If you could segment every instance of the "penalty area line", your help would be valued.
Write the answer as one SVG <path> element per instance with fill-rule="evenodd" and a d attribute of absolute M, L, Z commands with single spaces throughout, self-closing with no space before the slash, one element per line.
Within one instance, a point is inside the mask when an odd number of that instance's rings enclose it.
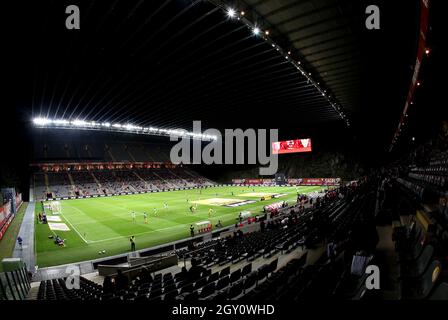
<path fill-rule="evenodd" d="M 86 244 L 93 243 L 92 241 L 88 240 L 85 239 L 81 234 L 74 226 L 65 215 L 62 212 L 60 213 L 66 221 L 70 226 L 78 235 Z M 85 213 L 78 209 L 78 208 L 70 206 L 72 208 L 83 214 L 85 214 Z"/>

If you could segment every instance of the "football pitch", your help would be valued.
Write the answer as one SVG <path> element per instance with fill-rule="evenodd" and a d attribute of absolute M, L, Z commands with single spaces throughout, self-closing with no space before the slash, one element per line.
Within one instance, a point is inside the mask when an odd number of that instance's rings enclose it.
<path fill-rule="evenodd" d="M 220 219 L 223 226 L 234 224 L 240 211 L 249 211 L 254 215 L 261 214 L 264 205 L 282 201 L 295 202 L 298 193 L 306 193 L 322 190 L 321 186 L 291 187 L 235 187 L 229 186 L 142 194 L 69 200 L 59 201 L 60 213 L 52 215 L 47 209 L 48 224 L 42 224 L 36 220 L 36 240 L 37 266 L 44 267 L 76 262 L 124 253 L 130 251 L 130 236 L 135 236 L 136 250 L 190 237 L 189 225 L 204 221 L 210 221 L 214 227 Z M 64 247 L 57 246 L 50 237 L 57 235 L 66 241 Z M 281 197 L 261 201 L 261 197 L 277 194 Z M 41 203 L 36 203 L 36 214 L 42 211 Z M 189 211 L 192 206 L 197 208 L 194 212 Z M 144 213 L 147 213 L 147 223 L 145 223 Z M 213 209 L 209 217 L 209 208 Z M 134 220 L 132 212 L 136 212 Z"/>

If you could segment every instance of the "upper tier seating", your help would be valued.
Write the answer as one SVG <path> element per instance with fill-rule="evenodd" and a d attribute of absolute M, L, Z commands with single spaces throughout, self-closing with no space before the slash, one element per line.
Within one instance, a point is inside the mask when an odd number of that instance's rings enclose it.
<path fill-rule="evenodd" d="M 39 172 L 34 175 L 35 186 L 34 193 L 35 199 L 46 199 L 49 192 L 52 198 L 61 197 L 98 195 L 105 194 L 113 194 L 135 192 L 155 191 L 167 189 L 182 188 L 205 186 L 211 186 L 215 184 L 209 180 L 182 168 L 176 168 L 172 169 L 147 169 L 125 170 L 101 170 L 81 171 L 53 172 L 43 173 Z M 45 185 L 48 180 L 48 186 Z"/>

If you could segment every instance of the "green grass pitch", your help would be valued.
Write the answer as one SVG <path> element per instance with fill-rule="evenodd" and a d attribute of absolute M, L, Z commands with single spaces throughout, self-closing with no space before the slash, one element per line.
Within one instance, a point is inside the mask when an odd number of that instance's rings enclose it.
<path fill-rule="evenodd" d="M 68 200 L 60 201 L 61 214 L 58 215 L 63 223 L 67 225 L 70 231 L 51 231 L 48 225 L 39 223 L 36 218 L 36 241 L 37 263 L 39 267 L 44 267 L 82 261 L 129 252 L 130 248 L 129 236 L 134 235 L 136 239 L 136 246 L 137 250 L 189 237 L 189 225 L 208 219 L 215 226 L 219 219 L 225 227 L 235 223 L 240 211 L 250 211 L 254 214 L 261 213 L 264 205 L 285 200 L 291 203 L 296 201 L 297 192 L 306 193 L 321 190 L 321 186 L 297 187 L 234 187 L 218 187 L 121 196 Z M 254 200 L 257 202 L 236 207 L 227 207 L 221 204 L 233 200 Z M 254 193 L 287 194 L 279 198 L 261 201 Z M 66 247 L 56 246 L 48 236 L 57 234 L 65 240 Z M 198 201 L 196 213 L 191 213 L 189 209 L 192 203 Z M 148 212 L 148 224 L 144 223 L 143 212 Z M 40 202 L 36 206 L 36 214 L 42 210 Z M 131 214 L 133 210 L 137 215 L 134 223 Z M 209 208 L 214 209 L 209 219 Z M 98 254 L 101 250 L 106 250 L 105 254 Z M 153 213 L 155 207 L 158 213 Z M 203 204 L 209 202 L 214 204 Z M 166 202 L 168 207 L 164 208 Z"/>

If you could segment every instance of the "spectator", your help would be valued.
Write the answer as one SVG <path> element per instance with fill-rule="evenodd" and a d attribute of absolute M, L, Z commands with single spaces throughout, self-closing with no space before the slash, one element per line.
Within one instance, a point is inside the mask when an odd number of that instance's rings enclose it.
<path fill-rule="evenodd" d="M 114 290 L 114 284 L 111 277 L 110 276 L 106 276 L 104 279 L 103 284 L 103 292 L 106 293 L 112 293 Z"/>
<path fill-rule="evenodd" d="M 128 280 L 127 276 L 124 275 L 120 269 L 117 272 L 117 276 L 116 276 L 115 281 L 116 291 L 125 290 L 128 288 Z"/>
<path fill-rule="evenodd" d="M 23 245 L 22 247 L 23 243 L 23 239 L 19 236 L 18 235 L 17 241 L 21 250 L 23 250 Z"/>
<path fill-rule="evenodd" d="M 188 277 L 192 282 L 195 281 L 200 278 L 202 273 L 207 270 L 205 268 L 199 265 L 199 261 L 197 259 L 193 258 L 191 261 L 191 265 L 192 265 L 189 271 L 188 272 Z"/>
<path fill-rule="evenodd" d="M 181 277 L 182 279 L 186 279 L 188 275 L 188 272 L 186 267 L 184 265 L 181 269 Z"/>
<path fill-rule="evenodd" d="M 138 276 L 139 279 L 139 283 L 142 284 L 146 283 L 150 283 L 154 280 L 153 279 L 149 270 L 147 267 L 143 267 Z"/>

